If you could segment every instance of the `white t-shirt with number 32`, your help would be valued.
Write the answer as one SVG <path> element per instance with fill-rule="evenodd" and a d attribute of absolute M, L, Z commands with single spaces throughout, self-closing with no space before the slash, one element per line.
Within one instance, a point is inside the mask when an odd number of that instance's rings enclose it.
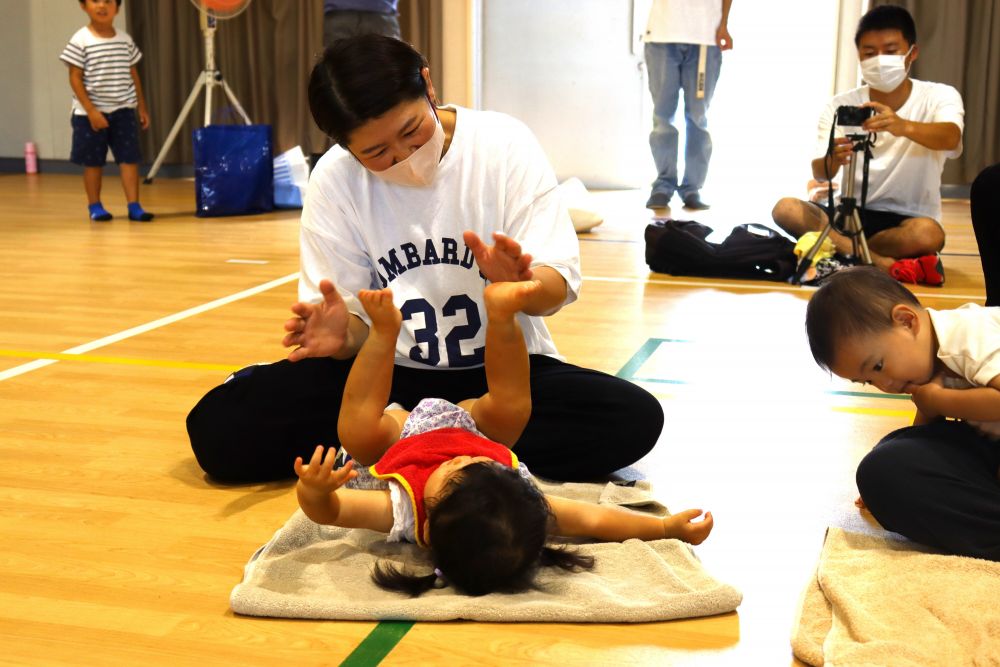
<path fill-rule="evenodd" d="M 350 153 L 335 147 L 320 159 L 311 176 L 301 220 L 301 270 L 299 300 L 317 303 L 321 297 L 318 287 L 321 278 L 333 280 L 350 311 L 370 323 L 355 295 L 362 289 L 392 288 L 395 305 L 403 312 L 403 326 L 397 343 L 396 364 L 419 368 L 449 368 L 477 366 L 483 363 L 486 317 L 482 294 L 486 283 L 463 239 L 463 232 L 469 229 L 490 245 L 495 231 L 517 240 L 525 253 L 532 255 L 532 266 L 554 267 L 568 282 L 566 304 L 575 300 L 581 285 L 578 241 L 567 210 L 558 191 L 556 178 L 540 145 L 526 125 L 504 114 L 447 106 L 458 113 L 454 135 L 431 186 L 411 187 L 384 182 L 361 165 Z M 559 356 L 542 318 L 520 315 L 519 320 L 530 353 Z"/>

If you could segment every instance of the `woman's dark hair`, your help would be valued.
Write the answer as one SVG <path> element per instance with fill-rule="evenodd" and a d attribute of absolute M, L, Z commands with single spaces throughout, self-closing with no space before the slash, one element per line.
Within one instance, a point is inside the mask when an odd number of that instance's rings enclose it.
<path fill-rule="evenodd" d="M 318 127 L 340 145 L 346 148 L 351 133 L 366 122 L 382 115 L 400 103 L 425 96 L 428 91 L 421 70 L 428 65 L 426 59 L 405 42 L 379 34 L 368 34 L 335 41 L 324 53 L 313 69 L 309 81 L 308 94 L 311 113 Z"/>
<path fill-rule="evenodd" d="M 835 273 L 814 293 L 807 306 L 805 326 L 811 351 L 816 362 L 823 368 L 829 370 L 834 359 L 838 344 L 859 335 L 877 334 L 892 327 L 892 309 L 901 302 L 920 308 L 919 300 L 895 279 L 873 266 L 857 266 Z"/>
<path fill-rule="evenodd" d="M 450 480 L 439 498 L 426 505 L 431 538 L 430 551 L 431 559 L 445 581 L 462 593 L 475 596 L 496 592 L 520 592 L 534 587 L 534 576 L 540 566 L 553 566 L 570 571 L 593 568 L 593 559 L 566 548 L 555 548 L 545 545 L 552 514 L 544 495 L 532 482 L 521 477 L 517 470 L 491 462 L 481 462 L 468 465 Z M 393 565 L 378 563 L 372 575 L 374 582 L 385 589 L 405 592 L 412 596 L 417 596 L 434 587 L 438 578 L 436 573 L 423 576 L 409 574 Z"/>
<path fill-rule="evenodd" d="M 870 10 L 860 19 L 855 36 L 855 44 L 857 48 L 860 44 L 860 38 L 865 33 L 874 31 L 891 30 L 899 30 L 906 41 L 911 46 L 916 43 L 916 30 L 914 21 L 911 14 L 904 8 L 896 5 L 881 5 Z"/>

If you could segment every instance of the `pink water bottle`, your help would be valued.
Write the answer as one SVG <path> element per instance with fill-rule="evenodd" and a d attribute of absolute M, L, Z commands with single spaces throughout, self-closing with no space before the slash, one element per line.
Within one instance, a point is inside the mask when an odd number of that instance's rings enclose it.
<path fill-rule="evenodd" d="M 30 141 L 25 143 L 25 169 L 27 174 L 34 174 L 38 173 L 37 152 L 35 143 Z"/>

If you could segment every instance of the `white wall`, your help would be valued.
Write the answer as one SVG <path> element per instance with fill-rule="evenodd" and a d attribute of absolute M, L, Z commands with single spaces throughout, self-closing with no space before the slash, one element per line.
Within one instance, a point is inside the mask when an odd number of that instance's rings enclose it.
<path fill-rule="evenodd" d="M 835 91 L 841 7 L 859 0 L 762 0 L 754 2 L 736 0 L 732 5 L 729 27 L 735 47 L 725 53 L 722 71 L 709 114 L 714 149 L 704 196 L 709 203 L 738 200 L 744 203 L 747 218 L 734 223 L 757 222 L 768 219 L 771 206 L 782 196 L 805 197 L 815 151 L 819 114 Z"/>
<path fill-rule="evenodd" d="M 71 131 L 69 122 L 71 94 L 66 66 L 57 58 L 73 33 L 90 21 L 77 2 L 66 0 L 0 0 L 0 39 L 5 57 L 0 59 L 0 84 L 4 93 L 0 98 L 0 157 L 23 157 L 25 141 L 35 141 L 41 159 L 68 159 L 71 145 Z M 124 29 L 126 2 L 115 20 L 116 27 Z"/>
<path fill-rule="evenodd" d="M 636 188 L 651 180 L 654 169 L 646 138 L 649 131 L 638 126 L 651 124 L 652 106 L 641 63 L 642 46 L 639 40 L 646 18 L 636 19 L 632 0 L 483 0 L 481 101 L 483 108 L 507 113 L 524 122 L 536 134 L 560 181 L 574 176 L 593 188 Z"/>

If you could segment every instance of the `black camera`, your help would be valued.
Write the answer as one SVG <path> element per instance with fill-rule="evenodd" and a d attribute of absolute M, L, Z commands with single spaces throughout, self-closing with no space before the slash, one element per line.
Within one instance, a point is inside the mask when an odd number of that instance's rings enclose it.
<path fill-rule="evenodd" d="M 839 106 L 836 111 L 837 125 L 841 126 L 856 127 L 860 127 L 869 118 L 874 115 L 875 111 L 872 107 L 850 106 Z"/>

